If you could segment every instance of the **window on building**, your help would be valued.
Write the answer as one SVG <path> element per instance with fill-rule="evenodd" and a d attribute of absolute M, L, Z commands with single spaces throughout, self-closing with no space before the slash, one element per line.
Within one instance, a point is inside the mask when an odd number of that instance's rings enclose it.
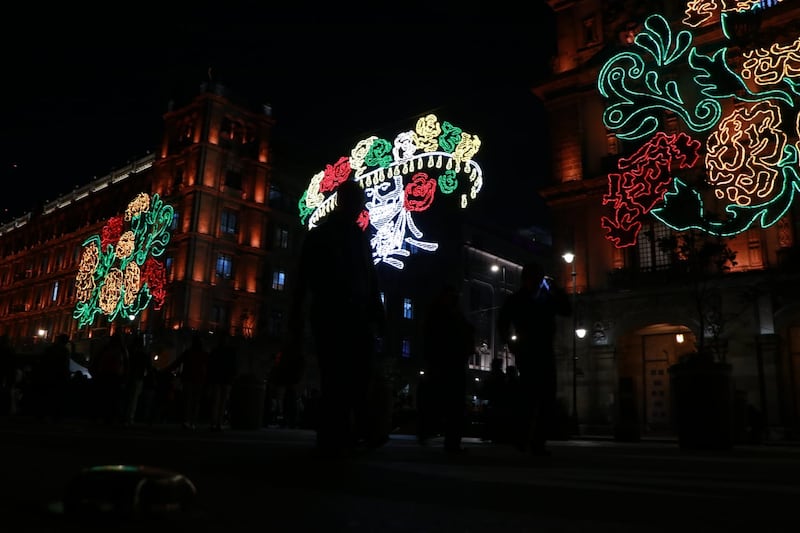
<path fill-rule="evenodd" d="M 607 154 L 614 156 L 619 155 L 621 151 L 620 148 L 620 141 L 616 134 L 612 132 L 607 132 Z"/>
<path fill-rule="evenodd" d="M 242 173 L 236 170 L 230 169 L 226 172 L 225 181 L 225 186 L 236 189 L 242 189 Z"/>
<path fill-rule="evenodd" d="M 487 340 L 481 340 L 473 352 L 468 359 L 468 367 L 474 369 L 489 370 L 491 366 L 492 352 L 489 347 Z"/>
<path fill-rule="evenodd" d="M 173 176 L 173 181 L 172 183 L 173 189 L 178 189 L 183 183 L 184 175 L 184 171 L 183 167 L 179 167 L 175 169 Z"/>
<path fill-rule="evenodd" d="M 401 354 L 403 358 L 410 358 L 411 356 L 411 341 L 408 339 L 402 339 L 401 350 Z"/>
<path fill-rule="evenodd" d="M 216 275 L 223 278 L 228 279 L 232 278 L 232 256 L 225 254 L 219 254 L 216 263 Z"/>
<path fill-rule="evenodd" d="M 583 27 L 584 47 L 598 42 L 597 28 L 595 18 L 594 16 L 583 19 Z"/>
<path fill-rule="evenodd" d="M 226 326 L 228 322 L 228 313 L 227 306 L 222 303 L 215 303 L 212 307 L 212 315 L 211 319 L 214 324 Z"/>
<path fill-rule="evenodd" d="M 190 118 L 186 120 L 185 119 L 182 125 L 181 124 L 180 139 L 183 144 L 190 144 L 192 140 L 193 136 L 193 123 Z"/>
<path fill-rule="evenodd" d="M 670 135 L 679 133 L 679 123 L 678 116 L 674 113 L 665 109 L 663 118 L 664 126 L 663 126 L 665 133 L 670 134 Z"/>
<path fill-rule="evenodd" d="M 407 319 L 413 319 L 413 306 L 411 298 L 403 298 L 403 317 Z"/>
<path fill-rule="evenodd" d="M 289 245 L 289 233 L 288 228 L 281 226 L 275 228 L 274 241 L 274 247 L 281 249 L 288 249 Z"/>
<path fill-rule="evenodd" d="M 275 337 L 280 337 L 283 333 L 282 329 L 283 327 L 283 323 L 284 315 L 283 311 L 277 310 L 272 310 L 270 313 L 267 326 L 269 335 Z"/>
<path fill-rule="evenodd" d="M 280 208 L 283 206 L 283 194 L 280 187 L 275 184 L 271 184 L 269 192 L 269 207 Z"/>
<path fill-rule="evenodd" d="M 176 230 L 178 228 L 180 220 L 180 215 L 178 211 L 174 211 L 173 214 L 169 229 L 172 231 Z"/>
<path fill-rule="evenodd" d="M 48 273 L 49 271 L 49 254 L 45 253 L 42 257 L 41 259 L 40 268 L 40 272 L 43 273 Z"/>
<path fill-rule="evenodd" d="M 51 300 L 52 302 L 56 302 L 58 298 L 59 285 L 59 281 L 57 280 L 53 282 L 53 287 L 51 295 Z"/>
<path fill-rule="evenodd" d="M 235 211 L 227 209 L 223 209 L 221 214 L 220 223 L 220 232 L 224 235 L 236 235 L 238 228 L 238 213 Z"/>
<path fill-rule="evenodd" d="M 273 271 L 272 289 L 278 291 L 283 291 L 285 287 L 285 272 L 281 270 Z"/>
<path fill-rule="evenodd" d="M 172 275 L 172 269 L 174 261 L 175 260 L 171 257 L 166 257 L 164 262 L 165 268 L 165 277 L 169 280 L 171 279 Z"/>
<path fill-rule="evenodd" d="M 670 236 L 671 232 L 665 225 L 659 222 L 644 223 L 637 239 L 637 246 L 636 246 L 639 268 L 643 271 L 652 271 L 666 269 L 671 265 L 672 260 L 670 251 L 662 251 L 659 244 L 661 240 Z"/>
<path fill-rule="evenodd" d="M 244 128 L 243 124 L 235 120 L 228 118 L 223 118 L 220 128 L 220 139 L 224 141 L 236 141 L 241 142 L 244 136 Z"/>
<path fill-rule="evenodd" d="M 385 308 L 386 303 L 385 300 L 385 293 L 382 291 L 379 292 L 381 302 Z"/>

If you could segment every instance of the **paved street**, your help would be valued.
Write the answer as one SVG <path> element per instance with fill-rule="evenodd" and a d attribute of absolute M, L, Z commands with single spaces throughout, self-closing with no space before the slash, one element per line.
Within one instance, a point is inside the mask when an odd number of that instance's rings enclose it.
<path fill-rule="evenodd" d="M 113 525 L 115 530 L 157 530 L 173 524 L 201 531 L 220 530 L 391 532 L 570 532 L 713 531 L 796 532 L 800 526 L 796 505 L 800 502 L 800 447 L 769 445 L 737 448 L 729 453 L 682 453 L 673 442 L 620 443 L 597 439 L 552 442 L 553 457 L 541 458 L 525 457 L 512 448 L 467 441 L 468 453 L 455 457 L 447 456 L 436 441 L 423 448 L 408 436 L 396 435 L 382 448 L 342 462 L 323 461 L 313 454 L 313 433 L 304 430 L 266 429 L 255 431 L 186 431 L 177 426 L 110 428 L 80 422 L 51 425 L 29 421 L 1 420 L 3 496 L 0 511 L 5 523 L 20 524 L 9 531 L 78 531 L 88 526 L 66 517 L 61 510 L 67 484 L 83 467 L 111 464 L 146 465 L 173 470 L 189 478 L 196 488 L 194 504 L 185 511 L 150 521 L 123 520 Z"/>

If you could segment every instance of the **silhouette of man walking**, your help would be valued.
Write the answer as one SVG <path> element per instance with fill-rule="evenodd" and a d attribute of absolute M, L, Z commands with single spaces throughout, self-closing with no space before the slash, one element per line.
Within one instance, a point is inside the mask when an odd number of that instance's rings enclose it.
<path fill-rule="evenodd" d="M 537 455 L 549 455 L 545 445 L 556 402 L 556 366 L 553 345 L 556 327 L 556 316 L 569 316 L 572 312 L 570 301 L 564 290 L 547 278 L 541 265 L 537 263 L 528 263 L 523 268 L 520 288 L 509 296 L 501 307 L 498 320 L 498 332 L 501 339 L 506 342 L 515 356 L 519 377 L 520 404 L 518 408 L 519 416 L 514 438 L 515 444 L 519 449 Z M 516 336 L 516 340 L 511 340 L 512 331 Z"/>
<path fill-rule="evenodd" d="M 310 297 L 309 318 L 320 374 L 321 410 L 317 432 L 317 447 L 325 456 L 342 456 L 360 441 L 380 440 L 371 429 L 377 423 L 369 418 L 369 398 L 375 354 L 376 335 L 385 328 L 385 315 L 380 296 L 368 238 L 357 222 L 364 210 L 364 192 L 355 181 L 347 181 L 338 186 L 336 207 L 320 225 L 307 233 L 301 252 L 289 319 L 289 340 L 283 354 L 286 359 L 296 358 L 302 344 L 305 317 L 303 309 L 306 296 Z"/>

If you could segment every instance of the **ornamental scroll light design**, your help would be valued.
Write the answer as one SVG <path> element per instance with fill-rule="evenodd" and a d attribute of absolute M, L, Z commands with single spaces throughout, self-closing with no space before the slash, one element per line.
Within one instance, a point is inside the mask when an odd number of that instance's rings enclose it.
<path fill-rule="evenodd" d="M 610 57 L 600 70 L 597 87 L 605 102 L 603 122 L 618 138 L 641 146 L 630 156 L 619 160 L 618 171 L 608 174 L 608 190 L 602 201 L 612 212 L 600 220 L 608 239 L 618 247 L 634 246 L 644 217 L 648 213 L 678 232 L 694 228 L 710 235 L 730 237 L 753 227 L 766 228 L 777 223 L 790 208 L 800 187 L 798 163 L 800 115 L 800 36 L 788 43 L 774 43 L 767 47 L 742 50 L 740 66 L 735 67 L 725 42 L 716 49 L 694 46 L 692 28 L 713 23 L 724 24 L 737 14 L 765 9 L 764 1 L 689 0 L 682 25 L 689 28 L 675 31 L 660 14 L 649 15 L 630 47 Z M 679 133 L 663 131 L 664 113 L 672 114 L 684 125 Z"/>

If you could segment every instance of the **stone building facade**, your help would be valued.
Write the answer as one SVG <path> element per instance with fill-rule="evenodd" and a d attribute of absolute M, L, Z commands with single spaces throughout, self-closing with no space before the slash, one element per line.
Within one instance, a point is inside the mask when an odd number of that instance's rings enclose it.
<path fill-rule="evenodd" d="M 764 416 L 772 436 L 790 435 L 800 428 L 800 309 L 798 243 L 800 212 L 792 188 L 797 186 L 798 97 L 796 92 L 800 12 L 792 2 L 702 2 L 579 0 L 549 0 L 557 30 L 557 51 L 551 62 L 551 73 L 531 88 L 547 109 L 551 162 L 542 193 L 552 211 L 554 253 L 574 252 L 574 264 L 561 264 L 560 278 L 573 281 L 577 311 L 574 324 L 564 323 L 559 342 L 561 395 L 570 404 L 574 372 L 578 417 L 583 431 L 611 431 L 619 422 L 621 398 L 633 405 L 643 435 L 673 434 L 669 367 L 703 346 L 731 365 L 739 412 L 749 405 Z M 735 263 L 712 275 L 706 268 L 701 279 L 687 274 L 687 256 L 661 246 L 673 237 L 679 242 L 696 233 L 735 252 Z M 678 196 L 707 210 L 683 220 L 675 208 Z M 665 163 L 653 139 L 667 139 L 673 149 L 685 142 Z M 698 309 L 694 282 L 702 280 L 708 298 Z M 581 325 L 589 334 L 573 344 L 573 327 Z M 742 122 L 750 138 L 733 133 Z M 744 119 L 764 111 L 761 119 L 748 122 Z M 656 172 L 640 182 L 643 170 Z M 745 164 L 735 161 L 735 153 L 749 161 Z"/>

